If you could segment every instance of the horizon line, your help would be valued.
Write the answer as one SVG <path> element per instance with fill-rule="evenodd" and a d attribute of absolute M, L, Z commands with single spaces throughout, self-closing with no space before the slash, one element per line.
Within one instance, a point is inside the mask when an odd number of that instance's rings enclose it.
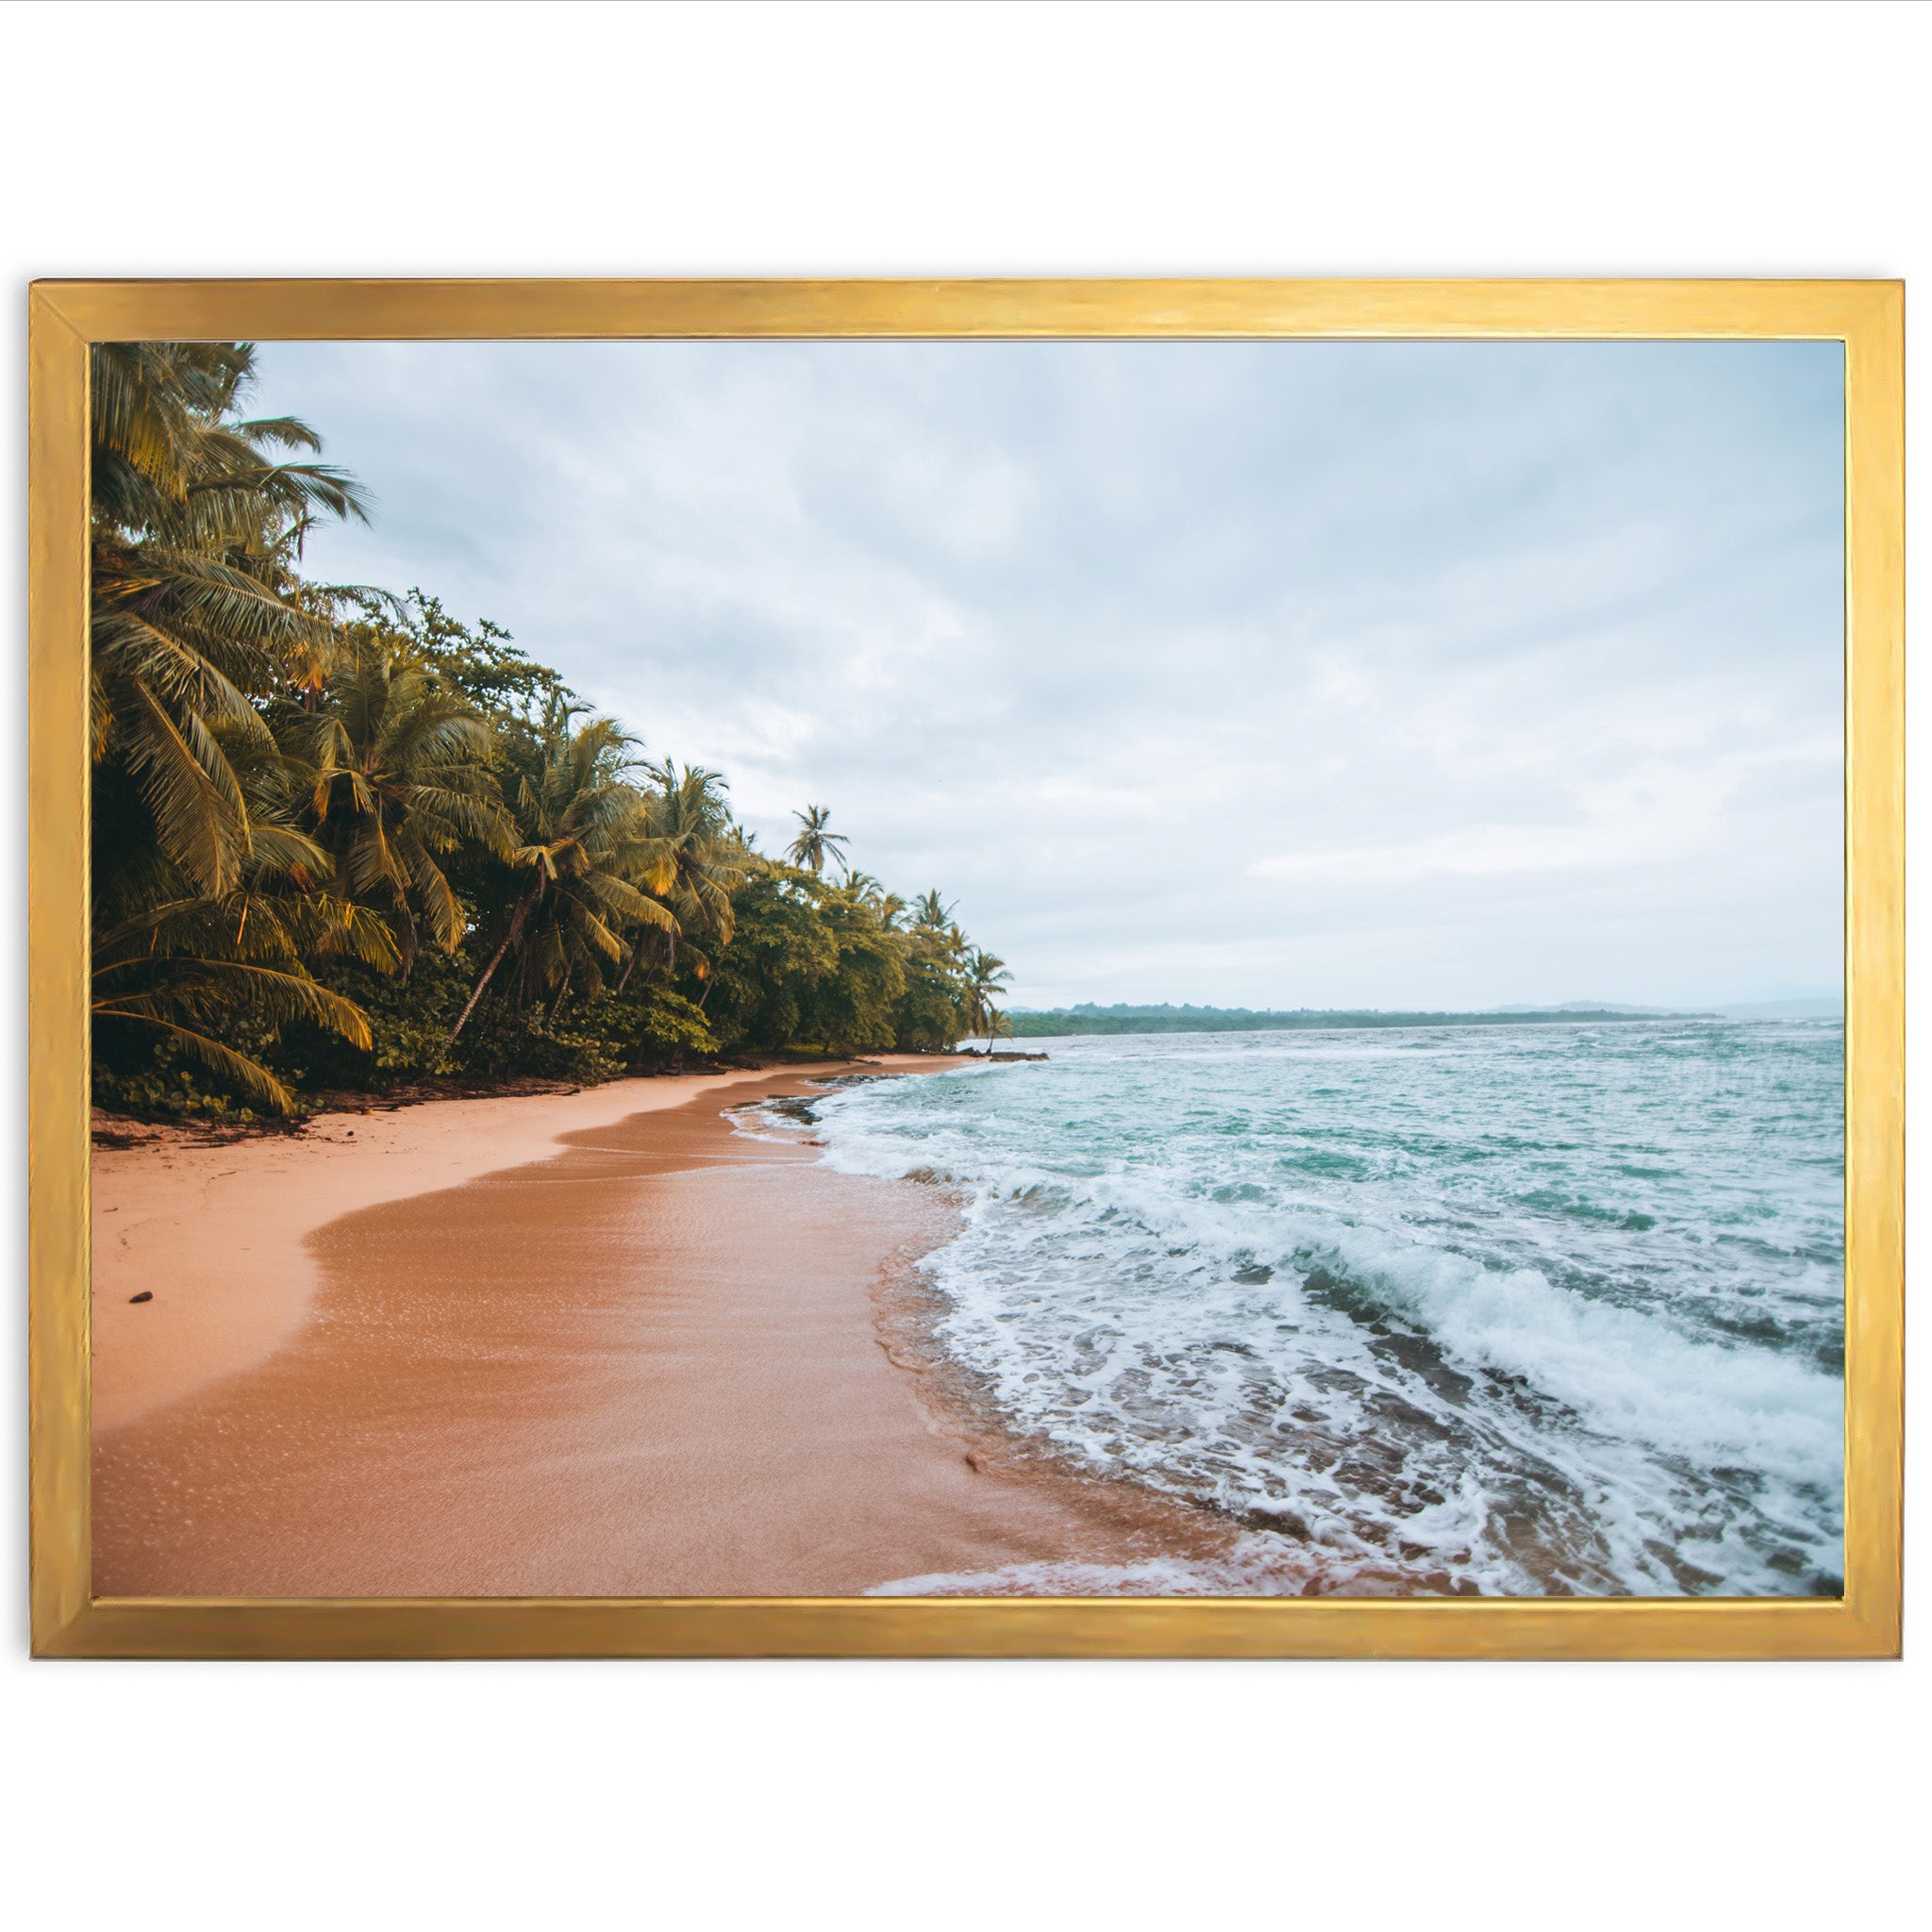
<path fill-rule="evenodd" d="M 1744 999 L 1727 998 L 1669 1004 L 1608 1000 L 1569 1000 L 1557 1002 L 1502 1001 L 1479 1006 L 1331 1006 L 1261 1007 L 1170 1000 L 1117 1000 L 1104 1004 L 1091 999 L 1041 1006 L 1014 1006 L 1007 1009 L 1013 1013 L 1179 1011 L 1291 1015 L 1324 1013 L 1392 1013 L 1427 1012 L 1490 1014 L 1510 1012 L 1618 1012 L 1661 1016 L 1693 1016 L 1708 1010 L 1780 1007 L 1843 1007 L 1843 992 L 1837 991 Z"/>

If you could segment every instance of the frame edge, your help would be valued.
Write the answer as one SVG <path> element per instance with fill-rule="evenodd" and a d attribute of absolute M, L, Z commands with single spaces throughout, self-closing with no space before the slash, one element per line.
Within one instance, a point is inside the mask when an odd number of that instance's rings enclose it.
<path fill-rule="evenodd" d="M 91 1561 L 89 1370 L 90 1366 L 88 1021 L 86 993 L 88 864 L 87 522 L 87 343 L 47 288 L 29 289 L 29 735 L 28 923 L 30 1629 L 36 1655 L 61 1648 L 86 1628 Z"/>
<path fill-rule="evenodd" d="M 30 1594 L 33 1653 L 49 1657 L 1033 1656 L 1889 1657 L 1901 1654 L 1903 1491 L 1904 283 L 1885 281 L 84 281 L 51 278 L 29 285 L 29 1116 Z M 1141 336 L 1840 338 L 1845 345 L 1847 1217 L 1848 1303 L 1845 1600 L 1641 1599 L 1614 1607 L 1625 1628 L 1610 1641 L 1587 1627 L 1607 1604 L 1504 1600 L 1466 1606 L 1390 1600 L 94 1600 L 90 1594 L 87 623 L 87 343 L 146 337 L 579 339 L 596 336 Z"/>

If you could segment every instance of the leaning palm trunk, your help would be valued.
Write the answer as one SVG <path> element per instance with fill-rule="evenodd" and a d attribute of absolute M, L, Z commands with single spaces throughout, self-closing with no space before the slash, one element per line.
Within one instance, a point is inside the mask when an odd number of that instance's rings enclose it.
<path fill-rule="evenodd" d="M 526 943 L 530 914 L 553 888 L 555 911 L 525 965 L 524 993 L 533 999 L 549 991 L 558 973 L 593 996 L 605 990 L 604 972 L 625 962 L 624 927 L 630 924 L 652 924 L 675 935 L 677 923 L 670 908 L 627 881 L 627 871 L 669 885 L 667 859 L 646 824 L 642 802 L 625 775 L 633 768 L 629 740 L 611 720 L 599 718 L 573 730 L 571 723 L 582 707 L 554 701 L 533 747 L 516 755 L 514 790 L 505 802 L 522 842 L 505 855 L 512 865 L 532 866 L 535 875 L 448 1038 L 455 1041 L 505 958 Z"/>
<path fill-rule="evenodd" d="M 453 1043 L 463 1028 L 502 960 L 519 941 L 530 912 L 534 908 L 543 884 L 543 874 L 540 872 L 528 891 L 517 906 L 506 935 L 481 974 L 465 1006 L 451 1030 L 448 1042 Z"/>
<path fill-rule="evenodd" d="M 641 934 L 639 939 L 632 942 L 627 960 L 613 991 L 613 996 L 622 994 L 636 966 L 641 948 Z"/>

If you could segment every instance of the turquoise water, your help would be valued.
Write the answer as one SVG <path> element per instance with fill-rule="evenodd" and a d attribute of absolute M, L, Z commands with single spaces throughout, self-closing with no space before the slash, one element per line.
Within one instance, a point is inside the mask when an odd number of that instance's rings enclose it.
<path fill-rule="evenodd" d="M 1040 1589 L 1829 1595 L 1841 1578 L 1842 1037 L 1835 1024 L 1643 1022 L 1399 1031 L 1128 1037 L 1042 1041 L 1051 1060 L 844 1086 L 813 1104 L 829 1162 L 882 1175 L 935 1169 L 971 1200 L 962 1234 L 925 1264 L 943 1309 L 937 1339 L 975 1377 L 1008 1429 L 1058 1460 L 1208 1504 L 1241 1527 L 1222 1574 L 1174 1564 L 1031 1579 Z"/>

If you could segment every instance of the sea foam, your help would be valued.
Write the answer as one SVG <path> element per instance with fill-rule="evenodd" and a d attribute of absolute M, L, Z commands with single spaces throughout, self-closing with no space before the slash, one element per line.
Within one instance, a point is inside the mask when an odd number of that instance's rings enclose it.
<path fill-rule="evenodd" d="M 812 1105 L 826 1160 L 849 1172 L 943 1174 L 969 1202 L 961 1234 L 924 1263 L 941 1310 L 936 1339 L 975 1379 L 1004 1426 L 1041 1456 L 1208 1505 L 1244 1526 L 1233 1565 L 1064 1574 L 1058 1584 L 1108 1594 L 1474 1589 L 1487 1593 L 1832 1593 L 1841 1573 L 1842 1312 L 1841 1036 L 1829 1025 L 1651 1021 L 1396 1033 L 1133 1037 L 1051 1042 L 1052 1061 L 840 1086 Z M 1045 1574 L 973 1582 L 987 1591 L 1059 1589 Z"/>

